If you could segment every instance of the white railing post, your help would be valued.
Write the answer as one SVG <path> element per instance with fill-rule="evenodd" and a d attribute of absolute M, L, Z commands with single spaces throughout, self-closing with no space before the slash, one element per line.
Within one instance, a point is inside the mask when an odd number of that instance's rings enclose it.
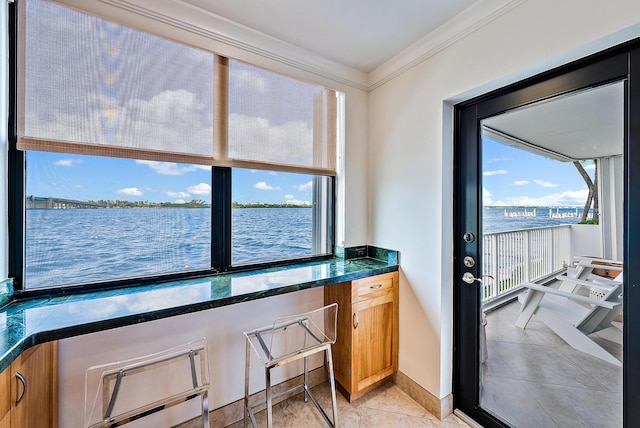
<path fill-rule="evenodd" d="M 530 242 L 531 244 L 530 235 L 531 231 L 525 230 L 525 240 L 524 247 L 525 251 L 524 258 L 524 275 L 525 281 L 531 281 L 531 251 Z"/>
<path fill-rule="evenodd" d="M 498 293 L 498 285 L 501 279 L 500 270 L 498 260 L 499 260 L 498 241 L 498 235 L 494 235 L 492 241 L 492 261 L 493 281 L 492 281 L 490 297 L 493 298 L 497 297 Z"/>

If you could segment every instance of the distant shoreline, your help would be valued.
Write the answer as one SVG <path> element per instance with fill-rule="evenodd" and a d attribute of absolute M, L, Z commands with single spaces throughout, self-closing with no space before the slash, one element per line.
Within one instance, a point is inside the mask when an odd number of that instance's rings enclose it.
<path fill-rule="evenodd" d="M 88 200 L 84 201 L 49 197 L 38 197 L 30 196 L 26 198 L 25 207 L 27 210 L 36 209 L 101 209 L 105 208 L 109 209 L 118 208 L 211 208 L 211 204 L 207 203 L 202 200 L 193 200 L 186 202 L 161 202 L 139 201 L 113 200 Z M 251 203 L 244 203 L 232 202 L 232 208 L 237 208 L 241 209 L 248 208 L 312 208 L 311 204 L 269 203 L 263 203 L 259 202 Z"/>

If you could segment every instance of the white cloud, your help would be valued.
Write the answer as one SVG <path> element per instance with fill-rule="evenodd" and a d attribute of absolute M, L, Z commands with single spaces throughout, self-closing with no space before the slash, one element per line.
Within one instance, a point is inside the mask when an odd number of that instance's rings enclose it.
<path fill-rule="evenodd" d="M 63 159 L 57 161 L 53 164 L 57 166 L 70 167 L 77 164 L 81 164 L 83 162 L 82 159 L 81 159 L 75 158 L 77 159 Z"/>
<path fill-rule="evenodd" d="M 261 190 L 280 190 L 282 189 L 278 186 L 272 186 L 268 184 L 264 181 L 262 181 L 257 183 L 252 186 L 256 189 Z"/>
<path fill-rule="evenodd" d="M 186 190 L 190 193 L 188 194 L 203 195 L 207 195 L 211 193 L 211 187 L 209 184 L 205 183 L 200 183 L 198 184 L 193 186 L 189 186 Z"/>
<path fill-rule="evenodd" d="M 30 135 L 43 136 L 52 139 L 101 143 L 126 147 L 136 147 L 179 152 L 188 146 L 192 153 L 202 155 L 212 155 L 213 132 L 211 106 L 201 102 L 198 94 L 182 89 L 163 91 L 147 99 L 131 99 L 123 106 L 122 100 L 95 93 L 83 94 L 83 105 L 86 105 L 86 112 L 70 113 L 63 109 L 55 109 L 51 117 L 43 118 L 34 113 L 28 114 L 25 119 Z M 96 135 L 95 123 L 101 124 L 98 135 Z"/>
<path fill-rule="evenodd" d="M 306 201 L 295 199 L 294 195 L 285 195 L 285 199 L 286 199 L 285 203 L 287 204 L 294 205 L 305 205 L 310 206 L 312 202 L 308 201 Z"/>
<path fill-rule="evenodd" d="M 518 180 L 513 183 L 513 185 L 518 186 L 526 185 L 529 184 L 529 181 L 525 180 Z"/>
<path fill-rule="evenodd" d="M 186 201 L 183 199 L 178 199 L 173 202 L 179 204 L 184 204 Z"/>
<path fill-rule="evenodd" d="M 299 185 L 295 188 L 300 191 L 308 191 L 312 189 L 313 183 L 314 182 L 310 181 L 309 182 Z"/>
<path fill-rule="evenodd" d="M 313 130 L 305 121 L 292 121 L 277 125 L 272 125 L 268 119 L 233 113 L 229 118 L 229 157 L 239 159 L 257 160 L 263 162 L 283 163 L 283 159 L 304 166 L 311 166 L 309 160 L 313 158 Z"/>
<path fill-rule="evenodd" d="M 309 206 L 312 204 L 308 201 L 304 201 L 295 199 L 291 200 L 287 200 L 285 203 L 287 204 L 294 205 L 305 205 Z"/>
<path fill-rule="evenodd" d="M 501 170 L 496 170 L 482 172 L 484 176 L 489 176 L 506 174 L 509 172 L 503 169 L 499 169 Z"/>
<path fill-rule="evenodd" d="M 489 160 L 488 159 L 488 163 L 492 163 L 504 161 L 510 161 L 513 159 L 511 158 L 493 158 Z"/>
<path fill-rule="evenodd" d="M 166 192 L 167 196 L 181 198 L 187 198 L 191 196 L 190 193 L 184 192 L 178 192 L 168 191 Z"/>
<path fill-rule="evenodd" d="M 152 169 L 158 173 L 164 175 L 182 175 L 186 172 L 190 172 L 198 170 L 205 170 L 209 171 L 211 167 L 204 165 L 196 165 L 194 164 L 186 166 L 180 166 L 176 163 L 170 162 L 165 162 L 142 160 L 135 160 L 136 164 L 149 166 Z"/>
<path fill-rule="evenodd" d="M 129 196 L 139 196 L 144 195 L 142 191 L 136 187 L 130 187 L 132 188 L 127 188 L 116 190 L 116 194 L 124 195 Z"/>
<path fill-rule="evenodd" d="M 483 190 L 483 205 L 493 205 L 492 196 L 492 195 L 487 189 L 483 187 L 482 192 Z"/>
<path fill-rule="evenodd" d="M 263 76 L 259 75 L 256 71 L 248 70 L 237 70 L 231 74 L 232 78 L 232 83 L 235 88 L 253 92 L 257 92 L 263 95 L 267 90 L 267 80 Z"/>
<path fill-rule="evenodd" d="M 567 191 L 539 197 L 520 196 L 518 197 L 507 198 L 503 201 L 496 201 L 494 205 L 515 206 L 583 206 L 587 200 L 588 192 L 587 188 L 576 191 Z"/>
<path fill-rule="evenodd" d="M 595 164 L 593 163 L 591 163 L 585 166 L 582 167 L 586 170 L 595 170 Z"/>
<path fill-rule="evenodd" d="M 548 188 L 554 187 L 558 187 L 560 185 L 550 182 L 545 181 L 543 180 L 537 179 L 533 181 L 540 186 Z"/>

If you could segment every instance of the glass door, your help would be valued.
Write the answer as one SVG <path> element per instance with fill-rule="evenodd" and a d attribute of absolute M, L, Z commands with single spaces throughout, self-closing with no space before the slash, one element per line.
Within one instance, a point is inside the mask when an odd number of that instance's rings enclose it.
<path fill-rule="evenodd" d="M 622 369 L 621 274 L 623 267 L 622 230 L 622 195 L 624 122 L 624 82 L 618 82 L 554 98 L 482 120 L 482 277 L 480 301 L 482 316 L 479 370 L 480 407 L 517 427 L 622 426 Z M 602 323 L 579 322 L 577 318 L 603 317 Z M 604 294 L 611 305 L 607 307 L 598 306 Z M 554 294 L 558 290 L 569 294 Z"/>
<path fill-rule="evenodd" d="M 640 300 L 628 281 L 636 267 L 628 262 L 638 258 L 638 246 L 627 239 L 635 225 L 627 219 L 640 216 L 638 197 L 628 190 L 640 184 L 640 176 L 627 167 L 638 157 L 632 136 L 640 136 L 640 128 L 633 114 L 640 100 L 633 76 L 635 52 L 614 52 L 558 71 L 456 107 L 457 128 L 455 149 L 454 254 L 454 407 L 485 426 L 549 427 L 577 425 L 627 426 L 639 411 L 626 404 L 639 394 L 638 370 L 622 363 L 640 355 L 630 339 L 640 324 L 631 307 Z M 596 313 L 588 329 L 574 320 L 559 326 L 554 317 L 538 308 L 552 301 L 549 289 L 567 292 L 555 276 L 569 272 L 580 260 L 575 256 L 591 256 L 618 261 L 618 269 L 624 269 L 624 283 L 605 297 L 609 310 L 592 310 L 589 287 L 571 288 L 587 319 L 590 311 Z M 615 280 L 615 268 L 593 269 L 589 274 L 600 276 L 607 286 Z M 560 306 L 557 317 L 569 319 L 569 310 Z M 602 123 L 605 116 L 609 119 L 613 133 Z M 612 335 L 595 336 L 602 329 Z M 595 281 L 586 275 L 578 280 Z M 608 294 L 604 284 L 599 292 Z M 559 297 L 572 301 L 573 295 Z M 614 328 L 603 329 L 601 323 Z M 520 313 L 523 306 L 529 314 Z"/>

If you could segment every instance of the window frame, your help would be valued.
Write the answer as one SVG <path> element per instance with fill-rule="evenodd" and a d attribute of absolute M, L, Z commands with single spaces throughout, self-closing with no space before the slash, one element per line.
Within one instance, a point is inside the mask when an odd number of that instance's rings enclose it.
<path fill-rule="evenodd" d="M 314 179 L 313 216 L 326 216 L 326 222 L 323 226 L 327 233 L 320 238 L 327 243 L 328 253 L 263 262 L 232 264 L 232 166 L 211 165 L 211 267 L 206 269 L 131 277 L 47 287 L 24 288 L 25 254 L 25 202 L 26 152 L 18 149 L 18 92 L 19 12 L 18 1 L 9 3 L 8 37 L 9 41 L 9 70 L 8 171 L 8 192 L 9 242 L 8 261 L 9 277 L 14 278 L 14 290 L 16 298 L 45 296 L 83 292 L 204 277 L 224 273 L 255 270 L 329 259 L 334 257 L 336 203 L 336 176 L 305 172 L 316 177 L 328 177 L 328 186 L 317 186 L 318 179 Z M 312 230 L 314 244 L 312 250 L 316 252 L 316 233 L 323 228 L 314 223 Z M 226 130 L 224 121 L 222 126 L 214 125 L 214 133 Z M 268 168 L 284 172 L 293 172 L 290 168 Z M 220 82 L 218 81 L 214 93 L 218 93 Z M 317 199 L 320 194 L 326 196 L 321 201 Z M 223 115 L 228 117 L 228 111 L 222 110 Z M 226 81 L 227 89 L 229 83 L 227 77 L 222 83 Z"/>

